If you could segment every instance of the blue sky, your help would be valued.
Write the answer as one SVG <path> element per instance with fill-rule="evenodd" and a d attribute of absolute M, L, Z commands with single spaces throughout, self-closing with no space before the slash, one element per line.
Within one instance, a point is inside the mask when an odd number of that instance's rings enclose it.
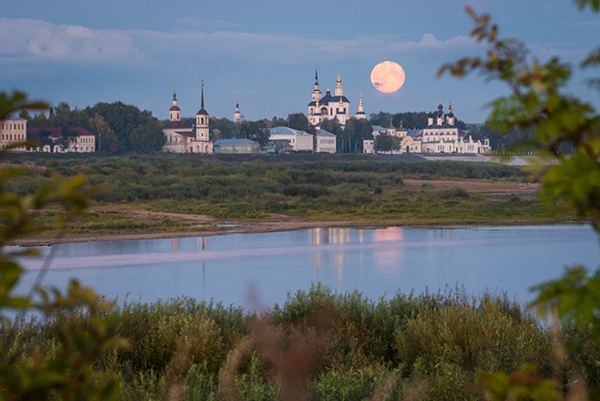
<path fill-rule="evenodd" d="M 151 111 L 160 118 L 166 118 L 174 85 L 178 85 L 178 97 L 184 115 L 193 116 L 199 108 L 200 81 L 205 80 L 206 107 L 211 115 L 231 118 L 237 100 L 248 119 L 269 118 L 306 110 L 309 101 L 316 60 L 323 91 L 328 85 L 334 88 L 338 68 L 342 75 L 344 90 L 356 112 L 359 93 L 363 94 L 366 112 L 387 111 L 391 112 L 427 110 L 441 96 L 445 106 L 450 99 L 458 117 L 469 122 L 482 122 L 488 113 L 482 105 L 505 92 L 502 86 L 473 77 L 461 81 L 447 76 L 437 80 L 434 75 L 441 64 L 482 50 L 467 37 L 473 25 L 464 12 L 465 5 L 471 5 L 481 12 L 488 12 L 499 25 L 504 36 L 515 36 L 525 41 L 534 55 L 543 59 L 556 54 L 575 64 L 600 42 L 600 16 L 586 12 L 581 13 L 567 0 L 425 0 L 368 1 L 347 0 L 339 2 L 270 0 L 223 0 L 217 1 L 165 0 L 3 0 L 0 7 L 0 89 L 25 89 L 30 95 L 54 102 L 66 101 L 81 108 L 99 101 L 121 100 Z M 370 71 L 377 63 L 387 60 L 398 62 L 405 70 L 407 77 L 404 87 L 395 94 L 379 94 L 370 83 Z M 570 90 L 600 106 L 600 97 L 582 84 L 583 75 L 578 74 Z"/>

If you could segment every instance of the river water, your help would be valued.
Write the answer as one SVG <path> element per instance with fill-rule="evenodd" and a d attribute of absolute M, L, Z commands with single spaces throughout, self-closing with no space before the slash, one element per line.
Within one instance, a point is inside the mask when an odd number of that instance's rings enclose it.
<path fill-rule="evenodd" d="M 522 302 L 532 299 L 530 286 L 559 276 L 566 265 L 581 263 L 593 269 L 599 265 L 600 253 L 598 237 L 589 226 L 559 225 L 551 226 L 467 227 L 430 229 L 393 227 L 382 229 L 317 229 L 261 234 L 234 234 L 214 237 L 81 243 L 56 245 L 55 256 L 50 270 L 44 280 L 44 284 L 64 288 L 71 278 L 76 278 L 112 299 L 151 301 L 183 296 L 248 306 L 248 289 L 255 288 L 264 306 L 284 302 L 287 293 L 310 288 L 311 284 L 319 282 L 337 291 L 359 291 L 371 298 L 394 295 L 397 291 L 418 293 L 462 286 L 470 293 L 479 294 L 485 291 L 502 291 Z M 29 290 L 41 266 L 41 260 L 28 260 L 24 262 L 28 270 L 19 286 L 20 291 Z"/>

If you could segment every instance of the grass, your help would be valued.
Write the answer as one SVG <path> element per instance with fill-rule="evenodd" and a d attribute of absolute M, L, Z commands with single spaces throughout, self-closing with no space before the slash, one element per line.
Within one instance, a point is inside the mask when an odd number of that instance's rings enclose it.
<path fill-rule="evenodd" d="M 122 319 L 116 334 L 130 338 L 132 349 L 107 355 L 97 363 L 97 368 L 117 374 L 122 380 L 122 400 L 165 399 L 174 391 L 184 400 L 242 399 L 247 400 L 271 400 L 280 398 L 291 383 L 295 383 L 315 400 L 368 400 L 377 392 L 379 399 L 400 400 L 419 387 L 425 400 L 483 400 L 481 389 L 474 385 L 476 375 L 483 372 L 512 371 L 525 363 L 535 363 L 542 374 L 550 376 L 553 371 L 553 356 L 549 332 L 531 313 L 501 294 L 474 297 L 461 290 L 416 295 L 399 293 L 389 299 L 369 300 L 357 292 L 340 294 L 315 285 L 311 290 L 289 295 L 285 303 L 259 314 L 236 307 L 182 298 L 147 304 L 136 302 L 114 308 L 109 317 Z M 53 321 L 31 321 L 19 323 L 5 323 L 0 335 L 0 345 L 11 350 L 11 358 L 18 362 L 31 348 L 46 353 L 53 353 Z M 600 349 L 585 330 L 567 326 L 565 340 L 580 348 L 568 360 L 565 378 L 577 366 L 583 368 L 589 382 L 597 382 L 600 377 L 593 355 L 600 355 Z M 290 368 L 307 365 L 306 373 L 293 368 L 289 377 Z M 78 324 L 87 324 L 85 319 L 77 318 Z M 272 358 L 282 354 L 283 359 Z M 294 378 L 302 377 L 299 383 Z"/>
<path fill-rule="evenodd" d="M 69 176 L 84 173 L 92 186 L 103 186 L 104 190 L 94 196 L 93 210 L 98 213 L 76 220 L 68 234 L 75 235 L 121 233 L 202 231 L 208 228 L 193 223 L 166 217 L 160 220 L 144 218 L 125 213 L 132 210 L 208 215 L 220 219 L 261 220 L 275 214 L 316 221 L 392 222 L 396 224 L 429 223 L 491 223 L 515 220 L 568 220 L 576 218 L 572 213 L 546 211 L 533 193 L 513 194 L 493 188 L 527 182 L 527 175 L 518 168 L 494 164 L 438 161 L 383 161 L 363 155 L 350 156 L 292 155 L 284 157 L 263 156 L 234 158 L 230 156 L 217 157 L 161 154 L 151 156 L 51 155 L 9 155 L 14 161 L 31 166 L 30 174 L 8 185 L 8 189 L 22 195 L 28 194 L 54 174 Z M 489 184 L 487 192 L 476 192 L 468 186 L 474 183 Z M 57 231 L 50 216 L 46 216 L 47 236 Z M 424 184 L 406 186 L 406 180 L 427 180 Z M 107 210 L 121 212 L 108 215 Z"/>

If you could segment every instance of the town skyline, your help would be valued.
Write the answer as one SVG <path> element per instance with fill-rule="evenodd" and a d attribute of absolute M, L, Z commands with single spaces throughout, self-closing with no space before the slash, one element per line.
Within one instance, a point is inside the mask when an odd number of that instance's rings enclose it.
<path fill-rule="evenodd" d="M 0 21 L 0 57 L 3 65 L 0 82 L 3 87 L 23 89 L 33 97 L 46 99 L 54 103 L 65 100 L 77 107 L 119 100 L 151 111 L 161 119 L 166 119 L 173 85 L 177 85 L 180 104 L 192 116 L 200 102 L 200 80 L 206 83 L 207 106 L 213 116 L 230 118 L 238 101 L 247 119 L 255 120 L 304 111 L 310 97 L 314 67 L 317 60 L 323 88 L 333 87 L 339 69 L 348 98 L 357 99 L 362 92 L 366 114 L 382 111 L 427 111 L 431 102 L 441 96 L 444 102 L 451 101 L 462 110 L 461 119 L 475 123 L 483 122 L 488 112 L 481 106 L 504 93 L 499 84 L 487 84 L 475 77 L 463 81 L 447 77 L 437 80 L 434 75 L 443 63 L 480 52 L 482 48 L 467 37 L 473 24 L 464 12 L 464 6 L 471 5 L 479 12 L 489 12 L 504 36 L 516 36 L 524 39 L 534 55 L 544 59 L 555 54 L 575 64 L 593 47 L 593 40 L 600 32 L 600 24 L 596 16 L 579 12 L 567 2 L 556 0 L 541 2 L 528 1 L 509 5 L 500 1 L 435 1 L 424 4 L 412 0 L 393 3 L 382 1 L 367 5 L 351 0 L 346 7 L 325 9 L 318 2 L 282 3 L 269 1 L 259 12 L 243 2 L 233 0 L 196 7 L 192 0 L 177 0 L 166 10 L 155 0 L 147 2 L 109 0 L 100 4 L 62 0 L 55 4 L 34 0 L 7 3 Z M 399 63 L 406 71 L 406 85 L 393 95 L 380 93 L 370 84 L 369 75 L 374 65 L 387 60 Z M 600 96 L 585 87 L 583 74 L 578 73 L 571 90 L 577 95 L 600 105 Z M 359 108 L 356 100 L 349 105 L 354 113 Z M 531 15 L 544 16 L 532 21 Z M 513 5 L 523 12 L 515 14 Z M 143 18 L 138 17 L 143 3 Z"/>

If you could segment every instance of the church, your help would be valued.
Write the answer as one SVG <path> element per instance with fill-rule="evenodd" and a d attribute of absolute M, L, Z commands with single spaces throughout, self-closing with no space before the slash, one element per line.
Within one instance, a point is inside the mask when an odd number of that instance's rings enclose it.
<path fill-rule="evenodd" d="M 202 83 L 201 92 L 201 107 L 196 116 L 196 120 L 195 127 L 187 127 L 181 120 L 181 110 L 178 105 L 177 96 L 175 91 L 173 97 L 172 106 L 169 110 L 169 122 L 162 127 L 166 138 L 166 142 L 162 149 L 163 152 L 174 153 L 190 153 L 213 154 L 213 144 L 210 140 L 209 135 L 209 115 L 204 106 L 204 83 Z"/>
<path fill-rule="evenodd" d="M 331 120 L 336 119 L 344 127 L 347 121 L 353 118 L 350 112 L 350 101 L 344 96 L 343 92 L 342 81 L 339 72 L 335 89 L 335 94 L 333 97 L 328 87 L 325 96 L 322 97 L 322 93 L 319 88 L 318 71 L 315 71 L 315 78 L 311 101 L 308 105 L 308 122 L 314 126 L 318 127 L 323 120 Z M 359 102 L 359 108 L 358 112 L 354 118 L 359 119 L 367 119 L 363 107 L 362 96 Z"/>

